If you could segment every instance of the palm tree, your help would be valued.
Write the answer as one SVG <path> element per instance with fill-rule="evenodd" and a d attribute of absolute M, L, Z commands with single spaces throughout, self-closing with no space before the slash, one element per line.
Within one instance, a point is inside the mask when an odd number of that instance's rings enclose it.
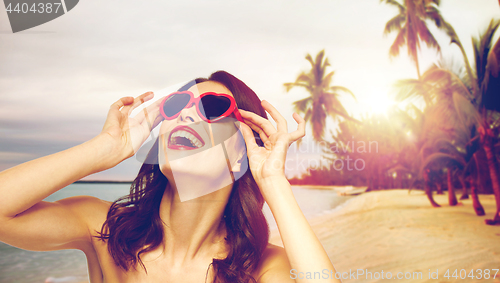
<path fill-rule="evenodd" d="M 415 64 L 418 76 L 420 79 L 420 68 L 418 60 L 418 51 L 420 48 L 420 41 L 425 42 L 429 48 L 435 48 L 440 51 L 439 45 L 427 26 L 426 21 L 428 19 L 434 21 L 438 27 L 445 29 L 449 26 L 441 25 L 444 21 L 437 7 L 439 6 L 441 0 L 405 0 L 401 3 L 395 0 L 380 0 L 380 1 L 398 8 L 399 12 L 395 17 L 388 21 L 385 27 L 384 34 L 388 34 L 394 31 L 398 32 L 396 38 L 390 49 L 389 53 L 392 58 L 398 56 L 401 48 L 406 44 L 408 51 L 408 55 Z"/>
<path fill-rule="evenodd" d="M 499 39 L 493 47 L 492 42 L 493 36 L 500 25 L 500 21 L 496 21 L 492 20 L 482 37 L 473 39 L 474 48 L 476 60 L 477 80 L 481 95 L 476 97 L 476 102 L 478 102 L 478 111 L 481 117 L 480 123 L 478 129 L 481 144 L 486 153 L 487 160 L 493 189 L 495 195 L 497 210 L 493 219 L 484 220 L 487 224 L 494 225 L 500 224 L 500 178 L 499 173 L 500 167 L 497 156 L 496 149 L 499 145 L 500 137 L 499 138 L 500 126 L 500 102 L 498 95 L 500 88 L 500 72 L 499 68 L 500 62 L 500 41 Z"/>
<path fill-rule="evenodd" d="M 497 208 L 494 218 L 485 220 L 486 224 L 492 225 L 496 225 L 500 224 L 500 178 L 499 173 L 500 167 L 496 150 L 500 144 L 500 101 L 498 97 L 500 90 L 499 66 L 500 62 L 500 41 L 499 39 L 493 47 L 493 37 L 500 25 L 500 20 L 491 20 L 485 31 L 478 37 L 472 37 L 475 59 L 475 66 L 477 78 L 474 82 L 478 89 L 477 93 L 467 93 L 464 89 L 463 92 L 468 98 L 472 97 L 471 103 L 475 106 L 474 110 L 475 126 L 477 130 L 477 135 L 470 140 L 471 144 L 475 140 L 479 140 L 480 145 L 486 156 L 488 167 Z M 457 108 L 462 108 L 464 103 L 456 103 Z M 464 120 L 463 114 L 461 119 Z"/>
<path fill-rule="evenodd" d="M 423 159 L 422 166 L 422 170 L 428 169 L 432 164 L 440 168 L 446 167 L 448 191 L 449 205 L 453 206 L 458 204 L 454 190 L 453 179 L 454 172 L 457 172 L 457 178 L 462 173 L 463 173 L 467 163 L 465 157 L 466 153 L 460 150 L 461 148 L 455 144 L 455 140 L 445 135 L 437 136 L 423 147 L 421 154 Z M 433 204 L 431 200 L 431 204 Z"/>
<path fill-rule="evenodd" d="M 340 86 L 331 86 L 334 71 L 327 73 L 326 69 L 329 65 L 328 58 L 324 57 L 324 49 L 317 54 L 314 61 L 309 53 L 305 58 L 311 65 L 311 70 L 307 72 L 302 72 L 293 83 L 285 83 L 286 91 L 290 91 L 293 87 L 301 87 L 306 89 L 309 95 L 308 97 L 294 102 L 294 107 L 296 112 L 305 114 L 304 118 L 306 122 L 311 124 L 314 141 L 322 141 L 327 117 L 328 116 L 336 120 L 340 117 L 353 121 L 357 121 L 349 116 L 339 99 L 339 93 L 346 93 L 351 95 L 355 98 L 354 94 L 347 88 Z"/>
<path fill-rule="evenodd" d="M 500 24 L 499 20 L 492 20 L 486 30 L 477 38 L 473 38 L 473 43 L 476 66 L 475 66 L 477 77 L 470 82 L 462 76 L 440 66 L 435 66 L 424 74 L 423 79 L 427 84 L 422 89 L 431 90 L 420 94 L 426 96 L 426 101 L 430 101 L 436 105 L 449 105 L 442 108 L 447 111 L 435 111 L 435 117 L 441 117 L 441 121 L 448 120 L 443 124 L 448 124 L 454 121 L 458 121 L 450 129 L 457 131 L 466 131 L 469 138 L 468 145 L 478 143 L 477 149 L 484 150 L 486 157 L 493 190 L 497 206 L 497 210 L 493 219 L 484 220 L 488 224 L 500 224 L 500 191 L 499 164 L 496 150 L 500 145 L 500 101 L 498 97 L 500 90 L 500 39 L 493 47 L 492 40 L 494 35 Z M 420 92 L 417 90 L 412 92 L 408 91 L 398 98 L 407 98 L 415 95 Z M 468 152 L 467 156 L 474 157 L 477 164 L 477 152 Z M 474 93 L 474 87 L 469 87 L 469 83 L 477 86 L 477 93 Z M 453 113 L 457 119 L 450 119 L 449 113 Z M 441 103 L 434 103 L 440 98 Z M 461 135 L 453 135 L 457 137 Z"/>

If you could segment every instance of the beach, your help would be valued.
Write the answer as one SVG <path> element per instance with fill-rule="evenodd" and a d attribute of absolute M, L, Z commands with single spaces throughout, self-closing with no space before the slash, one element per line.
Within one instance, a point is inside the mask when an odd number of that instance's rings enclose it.
<path fill-rule="evenodd" d="M 405 282 L 500 282 L 500 271 L 493 280 L 494 269 L 500 269 L 500 226 L 489 226 L 484 224 L 484 219 L 492 218 L 495 211 L 494 195 L 479 195 L 480 200 L 486 212 L 485 216 L 476 216 L 470 199 L 460 201 L 462 205 L 452 207 L 448 205 L 447 194 L 434 196 L 435 200 L 443 206 L 437 209 L 431 206 L 423 191 L 412 190 L 409 194 L 407 189 L 368 192 L 351 199 L 330 212 L 310 219 L 309 222 L 328 254 L 339 276 L 343 276 L 342 282 L 380 282 L 386 280 L 390 271 L 393 281 L 398 275 Z M 283 247 L 278 230 L 272 229 L 270 242 Z M 479 274 L 488 272 L 491 274 L 489 279 L 479 279 Z"/>
<path fill-rule="evenodd" d="M 489 226 L 484 224 L 484 219 L 492 218 L 495 208 L 494 195 L 479 195 L 480 200 L 486 212 L 485 216 L 477 217 L 474 212 L 471 199 L 461 201 L 462 205 L 452 207 L 448 206 L 447 195 L 434 195 L 435 200 L 443 207 L 433 209 L 423 191 L 412 190 L 410 194 L 404 189 L 367 192 L 356 196 L 339 196 L 347 187 L 325 187 L 293 186 L 294 195 L 310 224 L 323 245 L 343 282 L 380 282 L 386 280 L 389 271 L 395 281 L 411 282 L 500 282 L 500 273 L 495 279 L 477 280 L 478 269 L 484 272 L 487 268 L 492 275 L 496 272 L 492 269 L 500 269 L 500 226 Z M 72 283 L 85 281 L 87 271 L 85 256 L 79 251 L 30 252 L 0 245 L 0 282 L 26 282 L 30 283 L 43 282 L 59 282 Z M 113 199 L 127 192 L 128 185 L 108 185 L 79 184 L 72 185 L 52 196 L 53 200 L 83 193 L 99 196 L 106 199 Z M 270 218 L 269 212 L 266 206 L 264 209 L 271 226 L 271 243 L 282 246 L 279 233 Z M 395 280 L 398 273 L 411 278 Z M 472 268 L 475 279 L 468 277 Z M 449 279 L 444 276 L 449 269 Z M 457 279 L 452 277 L 455 270 Z"/>

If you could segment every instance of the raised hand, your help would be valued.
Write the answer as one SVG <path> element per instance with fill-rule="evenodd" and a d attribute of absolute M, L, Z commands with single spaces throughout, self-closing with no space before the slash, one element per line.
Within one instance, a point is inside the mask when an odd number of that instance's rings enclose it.
<path fill-rule="evenodd" d="M 161 122 L 162 118 L 159 108 L 161 100 L 155 102 L 133 117 L 128 117 L 133 110 L 145 102 L 153 98 L 154 94 L 151 92 L 147 92 L 135 98 L 131 97 L 124 97 L 112 104 L 109 111 L 101 135 L 110 136 L 110 153 L 116 155 L 113 164 L 108 165 L 111 167 L 128 158 L 134 155 L 150 134 L 151 130 Z"/>
<path fill-rule="evenodd" d="M 268 102 L 264 100 L 262 103 L 263 108 L 267 111 L 276 122 L 277 128 L 272 125 L 270 121 L 254 113 L 242 110 L 239 110 L 244 120 L 245 124 L 241 123 L 243 135 L 247 148 L 247 153 L 249 160 L 250 168 L 254 178 L 262 190 L 262 184 L 271 179 L 285 177 L 284 172 L 286 155 L 289 145 L 305 135 L 305 121 L 301 116 L 294 112 L 293 116 L 294 120 L 298 123 L 298 127 L 296 131 L 288 133 L 287 122 L 283 116 Z M 265 147 L 259 147 L 256 142 L 252 130 L 258 133 Z"/>

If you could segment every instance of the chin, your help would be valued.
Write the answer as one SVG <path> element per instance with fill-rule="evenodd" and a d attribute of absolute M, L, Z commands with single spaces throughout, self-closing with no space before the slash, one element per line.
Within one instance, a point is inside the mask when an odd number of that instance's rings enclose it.
<path fill-rule="evenodd" d="M 227 163 L 227 162 L 221 148 L 216 147 L 201 151 L 196 154 L 179 156 L 179 152 L 167 150 L 167 154 L 164 158 L 165 162 L 160 164 L 160 169 L 165 176 L 169 177 L 169 176 L 173 177 L 180 176 L 192 178 L 199 178 L 204 179 L 210 182 L 209 180 L 217 179 L 221 176 L 225 175 L 230 172 Z M 177 158 L 173 159 L 167 157 L 173 155 Z"/>

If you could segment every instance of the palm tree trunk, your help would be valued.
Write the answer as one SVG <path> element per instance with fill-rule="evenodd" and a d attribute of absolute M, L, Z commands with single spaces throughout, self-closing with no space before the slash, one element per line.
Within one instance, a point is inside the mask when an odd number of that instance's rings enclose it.
<path fill-rule="evenodd" d="M 459 174 L 458 178 L 462 186 L 462 194 L 460 198 L 460 200 L 468 199 L 469 197 L 467 187 L 462 174 Z"/>
<path fill-rule="evenodd" d="M 452 179 L 452 175 L 451 168 L 448 168 L 447 176 L 448 190 L 448 196 L 449 204 L 450 206 L 454 206 L 458 204 L 456 197 L 453 185 Z"/>
<path fill-rule="evenodd" d="M 439 180 L 437 183 L 436 181 L 437 193 L 438 195 L 442 195 L 444 194 L 442 190 L 442 184 Z"/>
<path fill-rule="evenodd" d="M 430 202 L 433 207 L 440 207 L 440 205 L 434 201 L 432 193 L 431 184 L 430 180 L 429 179 L 428 173 L 426 170 L 424 173 L 424 186 L 425 192 Z"/>
<path fill-rule="evenodd" d="M 472 176 L 470 184 L 471 188 L 471 196 L 473 204 L 473 207 L 475 211 L 476 215 L 480 216 L 485 215 L 485 211 L 480 202 L 477 193 L 477 179 L 473 177 Z"/>
<path fill-rule="evenodd" d="M 473 154 L 474 160 L 476 167 L 476 175 L 472 175 L 470 180 L 471 192 L 471 196 L 473 204 L 473 207 L 476 213 L 476 215 L 480 216 L 485 215 L 485 211 L 480 202 L 477 193 L 477 188 L 479 181 L 480 176 L 479 172 L 479 168 L 477 158 L 477 152 Z"/>
<path fill-rule="evenodd" d="M 499 170 L 499 166 L 498 161 L 494 153 L 493 140 L 494 138 L 487 129 L 485 135 L 489 136 L 484 139 L 484 148 L 486 153 L 488 166 L 489 167 L 490 175 L 496 202 L 497 209 L 495 215 L 493 219 L 486 219 L 485 223 L 489 225 L 495 225 L 500 224 L 500 182 L 498 174 Z"/>

